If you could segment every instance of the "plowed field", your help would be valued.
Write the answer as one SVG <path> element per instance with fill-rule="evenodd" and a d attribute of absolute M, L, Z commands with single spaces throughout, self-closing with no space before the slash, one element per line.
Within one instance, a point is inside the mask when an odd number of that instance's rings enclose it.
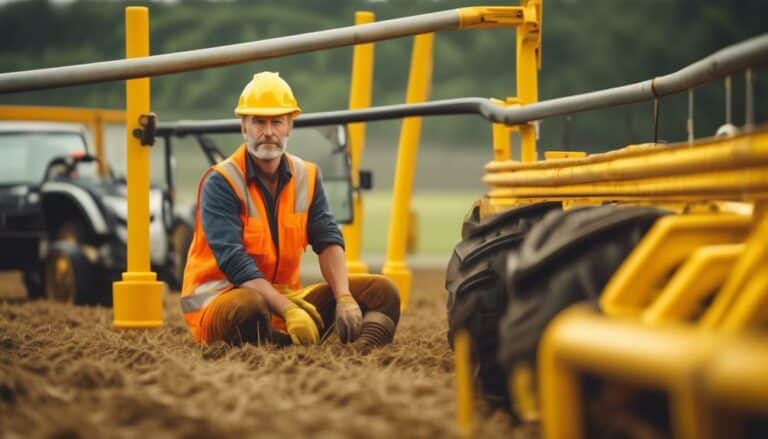
<path fill-rule="evenodd" d="M 121 331 L 111 328 L 111 309 L 76 307 L 46 302 L 0 301 L 0 438 L 86 438 L 330 437 L 456 437 L 453 351 L 448 348 L 441 271 L 414 272 L 414 292 L 393 344 L 364 355 L 340 344 L 334 335 L 321 346 L 284 348 L 247 346 L 232 347 L 222 344 L 201 347 L 194 344 L 183 323 L 177 294 L 169 293 L 164 297 L 165 325 L 162 329 Z M 528 428 L 514 427 L 502 411 L 490 411 L 477 403 L 477 437 L 530 437 L 536 433 Z M 3 276 L 3 293 L 14 292 Z"/>

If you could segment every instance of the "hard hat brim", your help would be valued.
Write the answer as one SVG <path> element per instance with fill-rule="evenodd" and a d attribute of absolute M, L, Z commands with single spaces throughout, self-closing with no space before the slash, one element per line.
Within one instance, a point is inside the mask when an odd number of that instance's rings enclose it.
<path fill-rule="evenodd" d="M 301 113 L 301 109 L 297 107 L 296 109 L 285 108 L 265 107 L 261 108 L 255 107 L 240 109 L 235 109 L 235 115 L 240 116 L 250 115 L 269 116 L 276 116 L 288 114 L 292 114 L 294 117 L 299 115 Z"/>

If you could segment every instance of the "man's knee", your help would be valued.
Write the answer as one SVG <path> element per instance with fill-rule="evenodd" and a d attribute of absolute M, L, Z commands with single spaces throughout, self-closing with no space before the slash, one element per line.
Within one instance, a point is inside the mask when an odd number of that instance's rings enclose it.
<path fill-rule="evenodd" d="M 270 340 L 269 309 L 265 300 L 258 292 L 248 289 L 236 289 L 223 294 L 221 298 L 217 299 L 216 312 L 212 326 L 218 330 L 213 330 L 213 335 L 231 344 L 238 344 L 249 343 L 260 344 Z"/>
<path fill-rule="evenodd" d="M 389 278 L 379 275 L 369 275 L 368 286 L 358 299 L 362 305 L 366 308 L 366 311 L 378 311 L 383 313 L 391 318 L 396 325 L 400 315 L 400 296 L 397 287 Z"/>

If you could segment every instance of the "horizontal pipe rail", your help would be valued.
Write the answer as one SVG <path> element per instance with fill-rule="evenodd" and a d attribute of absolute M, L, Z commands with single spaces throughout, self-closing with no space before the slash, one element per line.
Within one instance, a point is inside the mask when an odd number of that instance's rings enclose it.
<path fill-rule="evenodd" d="M 309 127 L 358 122 L 397 119 L 407 116 L 424 116 L 447 115 L 476 114 L 482 105 L 495 106 L 486 98 L 475 97 L 443 100 L 417 104 L 390 105 L 358 110 L 348 110 L 308 113 L 301 114 L 294 122 L 295 127 Z M 240 123 L 238 119 L 219 119 L 215 120 L 186 120 L 158 124 L 158 135 L 180 135 L 210 133 L 235 133 L 240 132 Z"/>
<path fill-rule="evenodd" d="M 672 94 L 716 80 L 750 67 L 768 64 L 768 33 L 723 49 L 676 72 L 649 80 L 603 90 L 548 100 L 524 106 L 506 108 L 482 97 L 474 97 L 440 100 L 416 104 L 387 105 L 358 110 L 333 111 L 303 114 L 295 122 L 296 126 L 314 126 L 395 119 L 414 116 L 460 115 L 476 114 L 494 123 L 519 124 L 550 117 L 644 101 Z M 178 134 L 239 132 L 239 122 L 234 119 L 203 121 L 184 121 L 173 124 L 160 124 L 161 129 L 165 132 Z"/>
<path fill-rule="evenodd" d="M 745 169 L 757 166 L 768 166 L 768 130 L 763 129 L 756 132 L 727 139 L 709 139 L 695 143 L 697 148 L 691 148 L 688 143 L 659 146 L 637 146 L 633 148 L 592 155 L 579 159 L 569 159 L 546 161 L 524 164 L 510 162 L 492 162 L 485 166 L 487 173 L 482 181 L 494 187 L 535 186 L 553 186 L 656 177 L 668 177 L 676 175 L 685 175 L 699 172 L 729 169 Z"/>
<path fill-rule="evenodd" d="M 0 74 L 0 93 L 7 93 L 154 76 L 236 64 L 309 52 L 447 30 L 510 27 L 536 20 L 535 11 L 521 7 L 466 7 L 382 21 L 374 23 L 344 27 L 258 41 L 144 57 L 24 71 Z"/>

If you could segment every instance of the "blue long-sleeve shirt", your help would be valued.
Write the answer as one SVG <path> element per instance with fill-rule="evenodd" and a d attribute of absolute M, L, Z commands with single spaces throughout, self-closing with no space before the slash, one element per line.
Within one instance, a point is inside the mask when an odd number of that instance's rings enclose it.
<path fill-rule="evenodd" d="M 203 184 L 201 195 L 201 220 L 204 234 L 220 269 L 232 284 L 238 286 L 249 280 L 264 277 L 253 259 L 246 252 L 242 242 L 241 202 L 225 178 L 219 172 L 210 172 Z M 330 245 L 344 246 L 343 237 L 329 208 L 322 184 L 322 178 L 318 168 L 314 195 L 308 211 L 307 231 L 308 241 L 317 255 Z M 285 156 L 281 159 L 278 169 L 278 180 L 275 198 L 271 195 L 264 182 L 256 172 L 251 157 L 247 156 L 246 166 L 248 184 L 255 184 L 262 194 L 275 247 L 279 249 L 279 239 L 277 221 L 277 200 L 292 175 Z"/>

